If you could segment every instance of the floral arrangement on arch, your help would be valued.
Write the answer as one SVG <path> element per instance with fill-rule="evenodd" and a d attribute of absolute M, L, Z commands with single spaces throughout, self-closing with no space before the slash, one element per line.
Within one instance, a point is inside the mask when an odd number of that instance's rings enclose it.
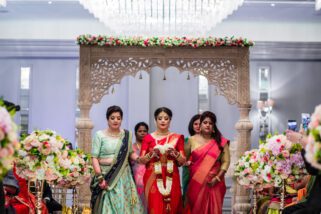
<path fill-rule="evenodd" d="M 13 120 L 12 115 L 13 117 L 14 111 L 10 114 L 7 110 L 7 109 L 1 106 L 0 107 L 0 182 L 7 173 L 13 166 L 13 162 L 15 158 L 16 152 L 19 148 L 20 145 L 18 140 L 17 133 L 17 127 Z"/>
<path fill-rule="evenodd" d="M 92 46 L 94 45 L 108 47 L 119 46 L 126 47 L 130 46 L 145 47 L 162 47 L 166 48 L 175 47 L 190 47 L 194 48 L 207 47 L 219 47 L 223 46 L 234 47 L 250 47 L 254 45 L 254 42 L 251 41 L 244 38 L 227 37 L 221 38 L 211 37 L 203 38 L 175 37 L 151 37 L 147 38 L 143 37 L 122 37 L 104 36 L 100 35 L 96 36 L 90 35 L 81 35 L 77 37 L 77 45 L 85 45 Z"/>
<path fill-rule="evenodd" d="M 307 161 L 314 167 L 320 170 L 321 170 L 321 105 L 317 105 L 319 106 L 316 106 L 315 110 L 311 117 L 311 121 L 309 124 L 309 130 L 308 143 L 306 147 L 306 152 L 305 156 Z"/>
<path fill-rule="evenodd" d="M 261 176 L 261 169 L 260 165 L 261 161 L 261 154 L 260 154 L 258 149 L 253 149 L 249 151 L 247 151 L 242 155 L 238 161 L 235 166 L 234 172 L 234 176 L 235 176 L 239 184 L 248 188 L 252 188 L 258 185 L 262 185 L 263 184 L 263 180 Z"/>
<path fill-rule="evenodd" d="M 302 146 L 298 143 L 293 143 L 288 140 L 284 134 L 278 134 L 280 135 L 269 136 L 265 143 L 259 145 L 259 151 L 262 157 L 261 161 L 265 164 L 261 164 L 261 175 L 265 183 L 272 185 L 276 187 L 281 187 L 283 179 L 287 184 L 289 184 L 302 180 L 303 176 L 307 174 L 302 156 L 301 155 Z"/>
<path fill-rule="evenodd" d="M 90 161 L 91 159 L 90 155 L 89 154 L 85 154 L 82 150 L 78 149 L 76 150 L 67 150 L 63 151 L 61 158 L 59 159 L 60 171 L 61 175 L 62 173 L 62 177 L 58 178 L 56 184 L 62 187 L 70 188 L 76 186 L 89 182 L 93 169 Z"/>
<path fill-rule="evenodd" d="M 16 162 L 17 174 L 23 178 L 27 180 L 35 181 L 36 180 L 45 180 L 50 183 L 52 183 L 62 177 L 61 171 L 61 166 L 59 165 L 59 161 L 61 157 L 63 152 L 68 150 L 67 141 L 55 132 L 51 130 L 36 130 L 29 135 L 21 141 L 21 148 L 18 152 L 18 158 Z"/>

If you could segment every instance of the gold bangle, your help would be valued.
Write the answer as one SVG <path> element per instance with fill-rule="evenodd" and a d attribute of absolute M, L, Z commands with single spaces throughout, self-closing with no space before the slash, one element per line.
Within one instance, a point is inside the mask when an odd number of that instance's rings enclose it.
<path fill-rule="evenodd" d="M 220 182 L 221 182 L 221 178 L 220 180 L 219 176 L 215 176 L 216 179 Z"/>
<path fill-rule="evenodd" d="M 177 159 L 181 156 L 180 152 L 179 151 L 175 158 Z"/>
<path fill-rule="evenodd" d="M 140 163 L 140 157 L 137 157 L 135 161 L 136 163 Z"/>
<path fill-rule="evenodd" d="M 97 178 L 99 182 L 100 183 L 104 181 L 104 177 L 102 175 L 98 177 Z"/>

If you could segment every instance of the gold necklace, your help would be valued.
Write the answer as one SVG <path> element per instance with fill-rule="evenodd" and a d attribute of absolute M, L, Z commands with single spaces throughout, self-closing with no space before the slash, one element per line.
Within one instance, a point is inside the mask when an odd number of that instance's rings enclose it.
<path fill-rule="evenodd" d="M 141 151 L 141 144 L 140 143 L 136 143 L 138 150 Z"/>
<path fill-rule="evenodd" d="M 106 134 L 111 137 L 118 138 L 121 136 L 122 131 L 119 131 L 117 134 L 109 132 L 108 128 L 106 131 Z"/>
<path fill-rule="evenodd" d="M 160 133 L 156 131 L 155 130 L 155 134 L 158 136 L 165 136 L 169 134 L 171 132 L 169 131 L 165 132 L 167 133 Z"/>

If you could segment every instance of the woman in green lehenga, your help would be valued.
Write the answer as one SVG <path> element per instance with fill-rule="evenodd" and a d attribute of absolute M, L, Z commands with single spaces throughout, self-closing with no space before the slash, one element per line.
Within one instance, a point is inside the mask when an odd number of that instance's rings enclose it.
<path fill-rule="evenodd" d="M 108 129 L 98 131 L 95 135 L 92 147 L 92 158 L 95 175 L 91 182 L 92 197 L 91 201 L 92 213 L 99 214 L 138 214 L 143 213 L 143 208 L 137 193 L 136 187 L 133 179 L 129 163 L 129 159 L 136 161 L 138 157 L 133 151 L 131 137 L 130 133 L 126 130 L 120 130 L 123 114 L 123 113 L 120 107 L 116 106 L 112 106 L 107 109 L 106 117 L 108 124 Z"/>

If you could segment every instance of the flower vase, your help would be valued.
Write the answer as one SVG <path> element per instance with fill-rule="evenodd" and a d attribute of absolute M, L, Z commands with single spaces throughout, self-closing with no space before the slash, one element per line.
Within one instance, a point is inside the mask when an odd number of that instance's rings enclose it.
<path fill-rule="evenodd" d="M 36 214 L 41 214 L 42 212 L 42 198 L 43 194 L 44 180 L 36 180 L 35 182 L 36 198 Z"/>
<path fill-rule="evenodd" d="M 73 186 L 72 191 L 73 200 L 72 211 L 73 214 L 77 214 L 78 212 L 79 207 L 78 206 L 78 190 L 76 186 Z"/>
<path fill-rule="evenodd" d="M 280 204 L 280 213 L 282 214 L 285 204 L 285 181 L 283 178 L 281 188 Z"/>

